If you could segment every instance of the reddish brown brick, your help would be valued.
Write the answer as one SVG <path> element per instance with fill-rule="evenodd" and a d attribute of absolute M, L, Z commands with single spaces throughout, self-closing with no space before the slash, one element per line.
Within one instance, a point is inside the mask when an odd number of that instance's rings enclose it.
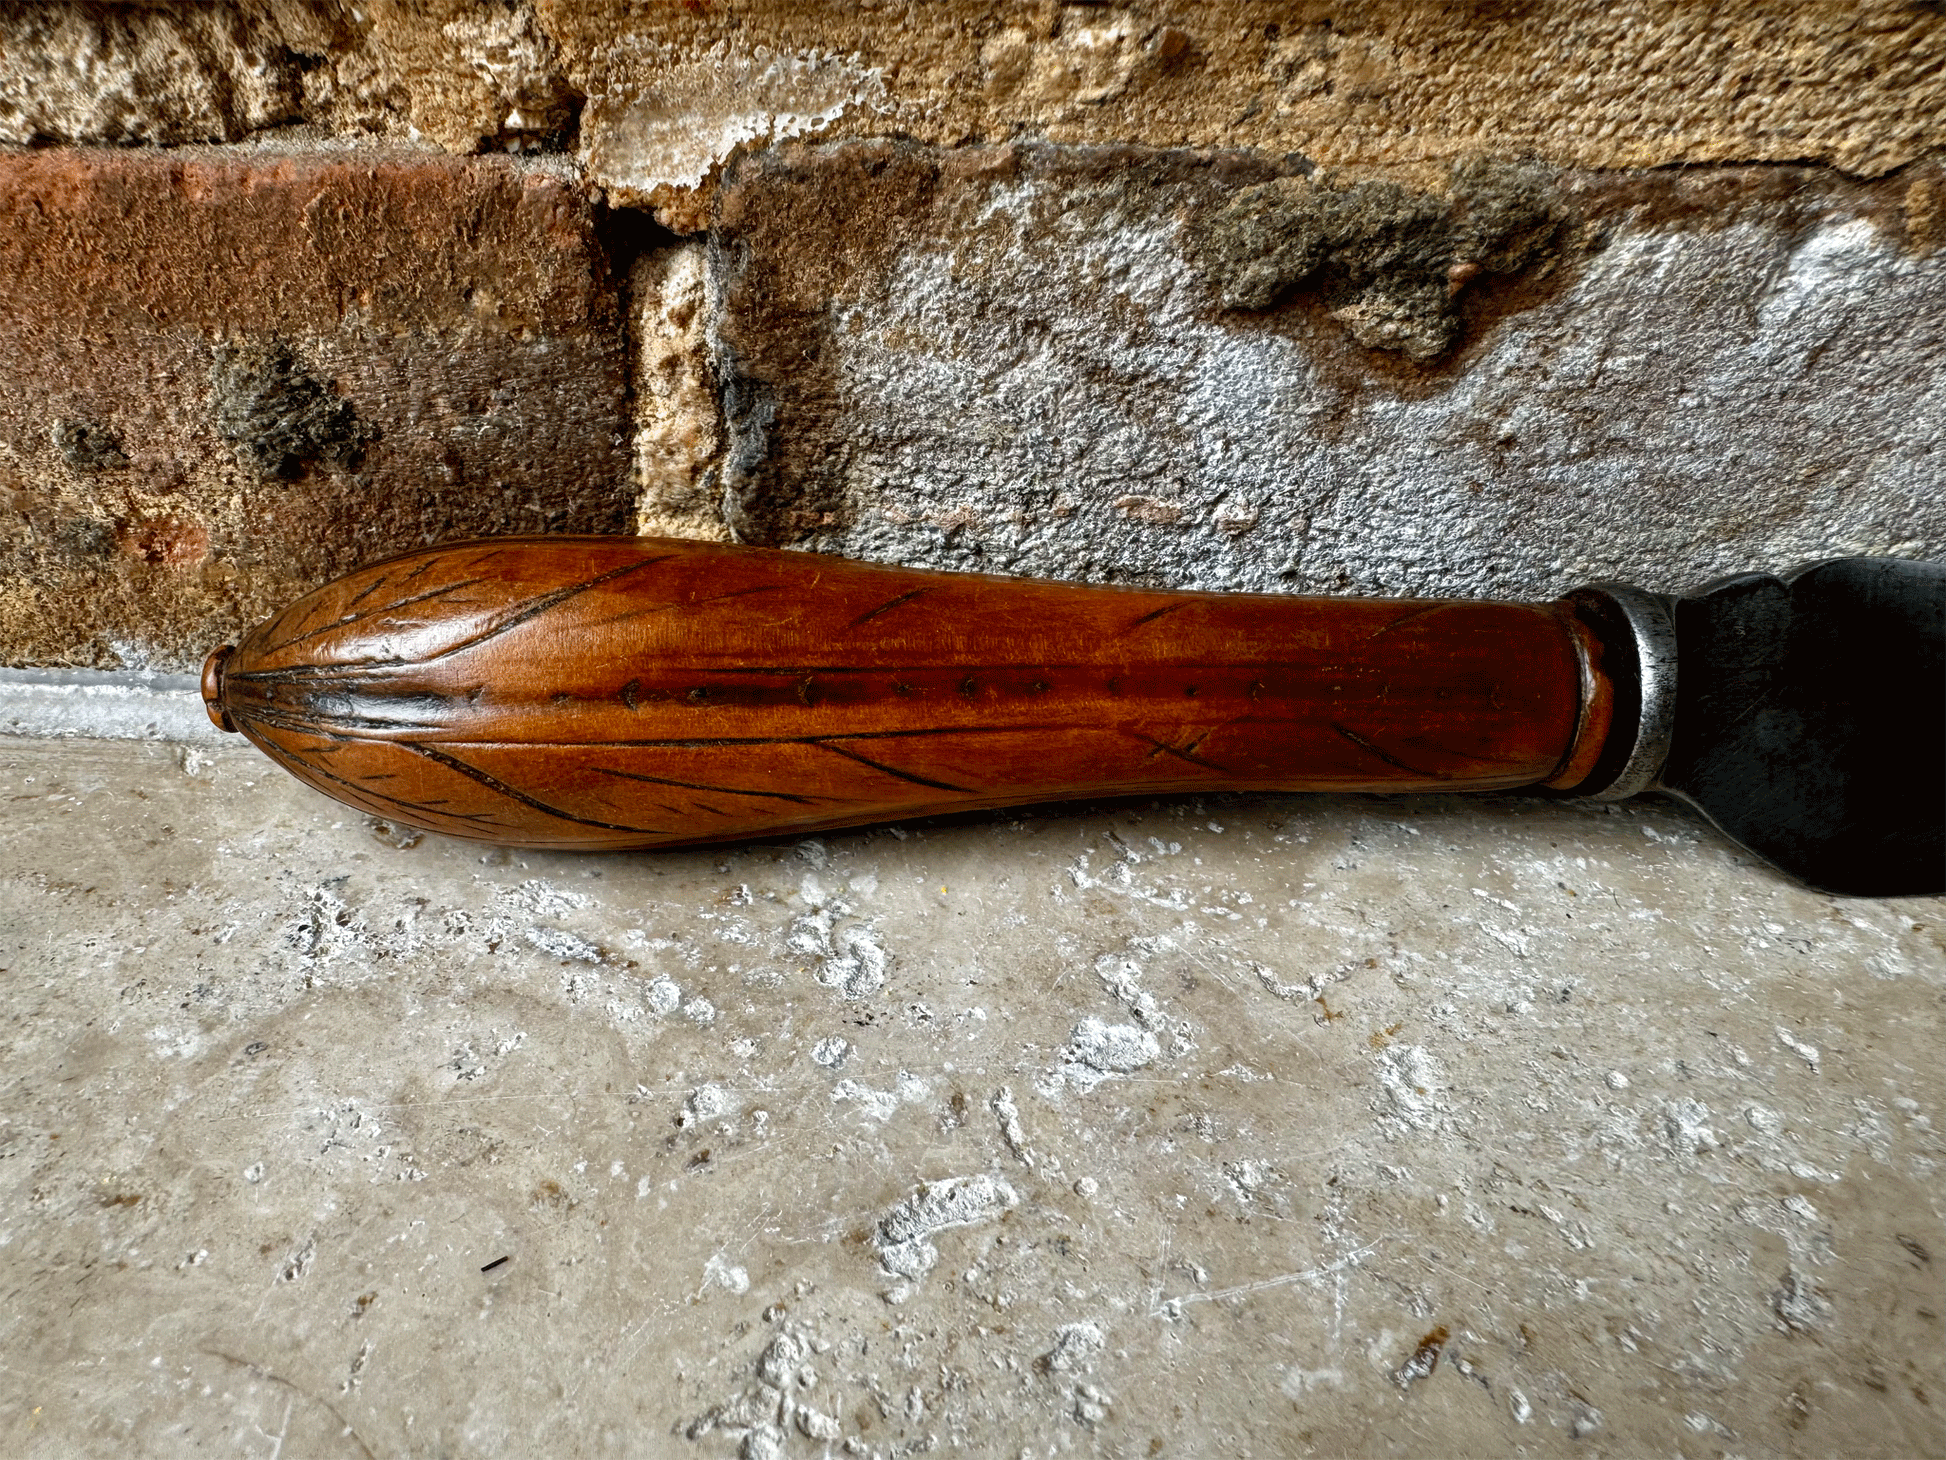
<path fill-rule="evenodd" d="M 207 648 L 311 585 L 379 555 L 454 536 L 521 531 L 626 531 L 631 503 L 622 309 L 589 199 L 557 174 L 507 159 L 339 151 L 295 154 L 147 153 L 51 150 L 0 158 L 0 506 L 0 659 L 15 663 L 191 665 Z"/>

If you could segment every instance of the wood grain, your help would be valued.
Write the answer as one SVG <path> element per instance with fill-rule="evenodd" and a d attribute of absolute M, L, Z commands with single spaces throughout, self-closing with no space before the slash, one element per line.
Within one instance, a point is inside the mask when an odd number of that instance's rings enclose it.
<path fill-rule="evenodd" d="M 377 816 L 456 836 L 532 847 L 620 849 L 776 835 L 973 808 L 1106 795 L 1258 790 L 1404 791 L 1505 789 L 1542 783 L 1588 761 L 1608 729 L 1598 646 L 1564 606 L 1173 593 L 904 570 L 791 552 L 657 539 L 544 537 L 460 543 L 380 562 L 314 591 L 213 659 L 204 684 L 213 714 L 318 790 Z"/>

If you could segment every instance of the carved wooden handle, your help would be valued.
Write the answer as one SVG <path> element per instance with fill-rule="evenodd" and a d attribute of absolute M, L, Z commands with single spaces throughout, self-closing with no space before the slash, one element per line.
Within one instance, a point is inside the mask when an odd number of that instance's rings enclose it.
<path fill-rule="evenodd" d="M 1478 790 L 1581 783 L 1608 737 L 1610 693 L 1598 640 L 1567 606 L 1173 593 L 889 568 L 806 554 L 670 540 L 557 537 L 471 542 L 376 563 L 313 592 L 208 662 L 203 687 L 212 714 L 318 790 L 375 815 L 452 835 L 534 847 L 619 849 L 775 835 L 972 808 L 1105 795 L 1247 790 Z"/>

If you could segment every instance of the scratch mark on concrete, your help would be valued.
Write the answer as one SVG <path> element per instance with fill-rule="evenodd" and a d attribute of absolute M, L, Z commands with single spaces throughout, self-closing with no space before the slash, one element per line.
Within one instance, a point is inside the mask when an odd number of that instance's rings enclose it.
<path fill-rule="evenodd" d="M 1356 1266 L 1380 1247 L 1383 1242 L 1374 1242 L 1328 1264 L 1286 1273 L 1262 1280 L 1207 1292 L 1190 1292 L 1153 1305 L 1148 1317 L 1168 1317 L 1174 1315 L 1168 1310 L 1196 1302 L 1212 1302 L 1247 1296 L 1299 1283 L 1319 1282 Z"/>

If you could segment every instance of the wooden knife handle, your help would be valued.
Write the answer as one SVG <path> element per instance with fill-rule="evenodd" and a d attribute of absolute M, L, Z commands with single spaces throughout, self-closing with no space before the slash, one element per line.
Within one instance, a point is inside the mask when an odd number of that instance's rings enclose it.
<path fill-rule="evenodd" d="M 620 849 L 766 836 L 976 808 L 1084 797 L 1250 790 L 1404 791 L 1571 787 L 1586 779 L 1608 736 L 1612 693 L 1598 636 L 1566 605 L 1182 593 L 907 570 L 793 552 L 659 539 L 536 537 L 453 544 L 373 564 L 304 597 L 206 665 L 203 690 L 211 713 L 316 789 L 371 814 L 446 834 L 530 847 Z"/>

